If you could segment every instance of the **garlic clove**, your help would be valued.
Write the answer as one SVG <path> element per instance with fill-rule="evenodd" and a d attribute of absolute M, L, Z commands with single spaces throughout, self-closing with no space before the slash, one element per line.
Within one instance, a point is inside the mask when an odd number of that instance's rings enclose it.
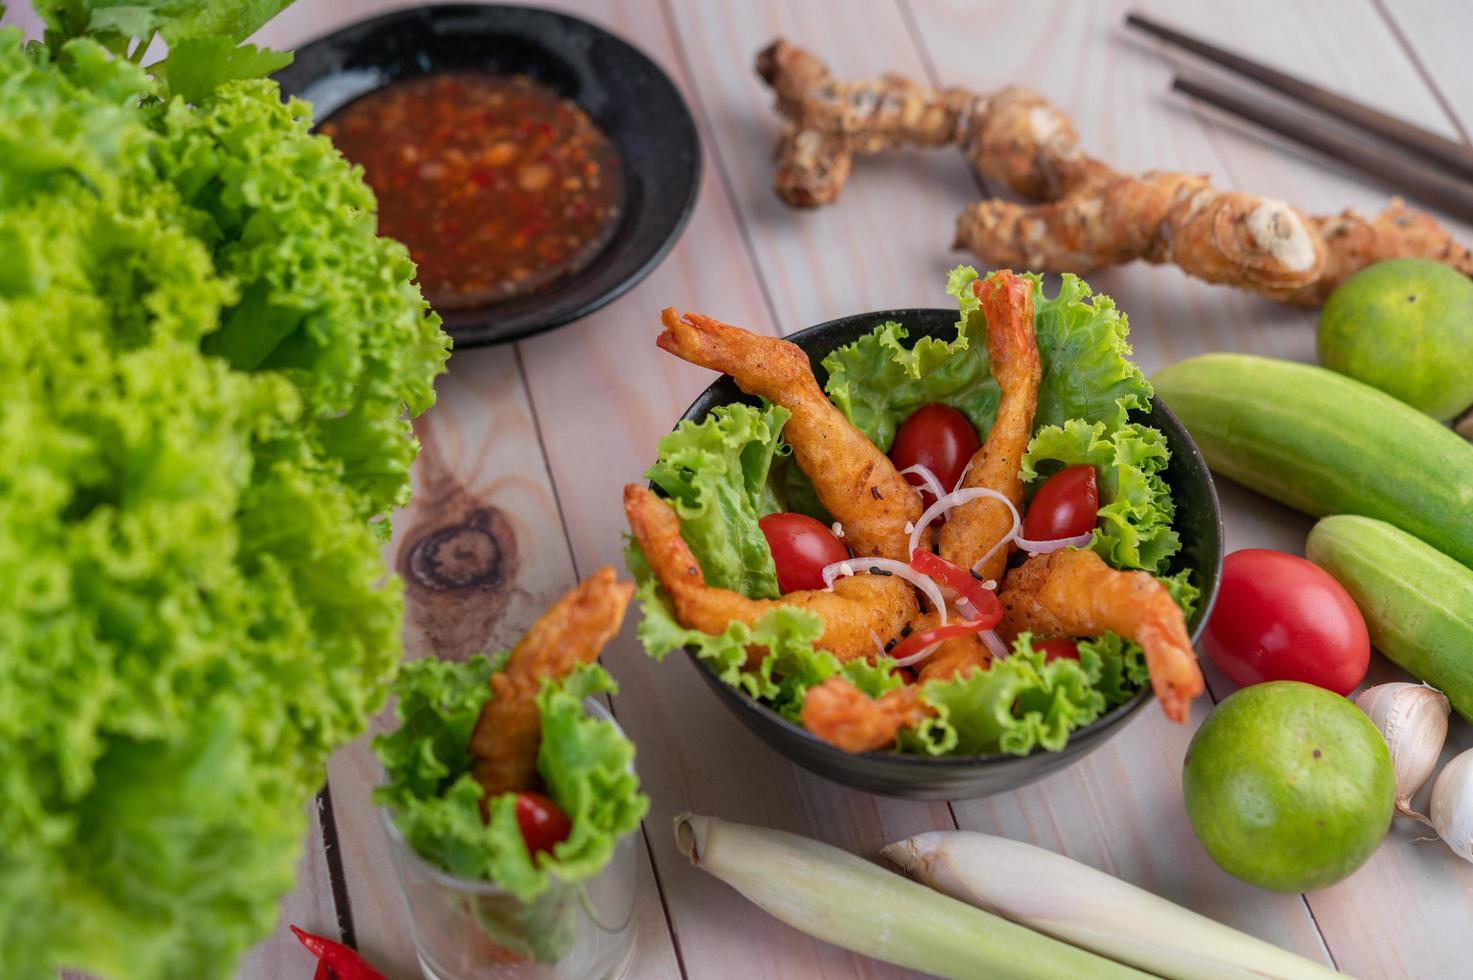
<path fill-rule="evenodd" d="M 1473 750 L 1467 750 L 1452 759 L 1439 774 L 1434 786 L 1429 811 L 1429 822 L 1443 840 L 1463 859 L 1473 861 Z"/>
<path fill-rule="evenodd" d="M 1405 815 L 1425 819 L 1411 808 L 1411 800 L 1432 774 L 1447 737 L 1450 704 L 1445 694 L 1425 685 L 1403 682 L 1395 682 L 1370 687 L 1355 698 L 1355 703 L 1370 717 L 1387 743 L 1393 764 L 1396 788 L 1396 809 Z"/>

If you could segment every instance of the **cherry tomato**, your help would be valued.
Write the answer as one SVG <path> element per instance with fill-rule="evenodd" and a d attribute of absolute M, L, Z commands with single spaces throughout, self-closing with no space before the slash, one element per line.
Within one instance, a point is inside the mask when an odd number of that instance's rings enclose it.
<path fill-rule="evenodd" d="M 1045 653 L 1045 663 L 1062 658 L 1079 660 L 1079 653 L 1077 644 L 1074 640 L 1058 638 L 1033 643 L 1033 649 Z"/>
<path fill-rule="evenodd" d="M 795 513 L 775 513 L 759 519 L 759 526 L 767 540 L 774 559 L 780 592 L 821 589 L 825 587 L 821 574 L 824 566 L 850 558 L 847 548 L 824 524 L 806 515 Z"/>
<path fill-rule="evenodd" d="M 522 792 L 517 795 L 515 813 L 518 824 L 527 847 L 533 855 L 552 851 L 553 847 L 567 838 L 571 831 L 571 823 L 565 812 L 553 801 L 544 795 L 533 792 Z"/>
<path fill-rule="evenodd" d="M 1047 479 L 1034 495 L 1023 521 L 1022 536 L 1030 541 L 1050 541 L 1089 533 L 1095 528 L 1098 511 L 1098 490 L 1095 468 L 1086 464 L 1076 464 L 1064 468 Z"/>
<path fill-rule="evenodd" d="M 1217 599 L 1202 642 L 1213 663 L 1240 687 L 1272 680 L 1299 680 L 1346 696 L 1363 680 L 1368 667 L 1370 647 L 1365 620 L 1346 590 L 1321 568 L 1300 557 L 1264 549 L 1244 549 L 1226 557 Z"/>
<path fill-rule="evenodd" d="M 955 488 L 967 465 L 980 446 L 977 432 L 965 415 L 956 409 L 938 402 L 921 407 L 911 414 L 900 427 L 889 451 L 889 457 L 898 469 L 902 470 L 918 464 L 925 465 L 936 477 L 945 493 Z M 937 499 L 929 491 L 922 491 L 923 506 L 929 506 Z M 918 474 L 906 474 L 906 478 L 912 485 L 921 486 L 924 481 Z"/>

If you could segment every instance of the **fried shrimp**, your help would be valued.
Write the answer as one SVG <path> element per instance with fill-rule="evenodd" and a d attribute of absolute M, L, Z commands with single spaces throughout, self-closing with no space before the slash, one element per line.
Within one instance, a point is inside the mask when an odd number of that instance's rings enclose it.
<path fill-rule="evenodd" d="M 1152 684 L 1168 718 L 1179 723 L 1185 721 L 1191 700 L 1203 691 L 1204 684 L 1180 609 L 1159 581 L 1147 572 L 1113 570 L 1093 551 L 1068 549 L 1031 557 L 1009 573 L 1000 596 L 1005 615 L 997 630 L 1009 642 L 1026 630 L 1041 638 L 1095 636 L 1108 631 L 1138 642 L 1143 647 Z"/>
<path fill-rule="evenodd" d="M 897 471 L 891 461 L 828 400 L 815 379 L 806 353 L 789 341 L 758 335 L 695 313 L 678 314 L 672 307 L 661 311 L 665 329 L 656 342 L 663 349 L 693 364 L 731 375 L 742 390 L 780 405 L 792 413 L 782 435 L 792 445 L 798 465 L 810 477 L 820 502 L 843 527 L 846 541 L 860 557 L 883 557 L 904 561 L 909 557 L 907 526 L 919 520 L 922 510 L 920 494 Z"/>
<path fill-rule="evenodd" d="M 1023 505 L 1023 486 L 1019 475 L 1023 456 L 1031 436 L 1041 374 L 1041 365 L 1035 336 L 1031 281 L 1004 270 L 973 282 L 974 294 L 980 299 L 987 324 L 987 347 L 991 371 L 1002 391 L 995 421 L 985 442 L 973 457 L 961 487 L 986 488 L 1002 494 L 1019 510 Z M 952 508 L 938 536 L 938 551 L 945 559 L 968 569 L 1006 537 L 1013 525 L 1012 513 L 998 500 L 981 497 Z M 1000 547 L 978 571 L 983 578 L 1002 579 L 1010 548 Z"/>
<path fill-rule="evenodd" d="M 702 570 L 680 532 L 679 518 L 671 505 L 641 485 L 626 485 L 623 500 L 632 533 L 653 573 L 673 603 L 676 620 L 686 628 L 719 635 L 734 621 L 752 624 L 776 607 L 787 606 L 813 611 L 824 621 L 824 631 L 816 645 L 844 660 L 876 654 L 876 637 L 882 644 L 896 637 L 917 612 L 917 602 L 909 582 L 897 576 L 863 574 L 837 580 L 832 590 L 792 591 L 777 599 L 751 599 L 736 592 L 706 585 Z M 760 662 L 765 650 L 748 651 L 752 662 Z"/>
<path fill-rule="evenodd" d="M 604 566 L 556 602 L 535 622 L 513 649 L 504 668 L 490 677 L 492 695 L 483 708 L 469 742 L 475 779 L 484 787 L 486 800 L 502 792 L 532 789 L 536 779 L 536 762 L 540 738 L 540 717 L 535 701 L 544 679 L 563 677 L 579 664 L 593 661 L 619 629 L 635 586 L 617 581 L 613 568 Z"/>
<path fill-rule="evenodd" d="M 803 726 L 818 737 L 846 752 L 859 753 L 887 747 L 892 744 L 902 729 L 917 726 L 935 711 L 921 701 L 918 685 L 906 685 L 892 690 L 877 698 L 871 698 L 842 677 L 831 677 L 822 683 L 807 690 L 801 716 Z"/>
<path fill-rule="evenodd" d="M 991 654 L 986 645 L 979 636 L 973 634 L 944 640 L 929 657 L 919 664 L 919 679 L 922 683 L 931 680 L 945 680 L 968 673 L 975 669 L 987 669 L 991 660 Z M 939 626 L 939 615 L 929 610 L 920 614 L 909 626 L 915 631 L 923 631 Z"/>

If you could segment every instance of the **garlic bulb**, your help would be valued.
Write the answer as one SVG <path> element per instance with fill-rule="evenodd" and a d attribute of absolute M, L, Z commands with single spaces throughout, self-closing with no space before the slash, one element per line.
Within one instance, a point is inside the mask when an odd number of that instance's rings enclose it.
<path fill-rule="evenodd" d="M 1463 752 L 1450 761 L 1439 774 L 1432 793 L 1429 822 L 1445 842 L 1462 858 L 1473 862 L 1473 749 Z"/>
<path fill-rule="evenodd" d="M 1421 818 L 1411 807 L 1412 798 L 1433 772 L 1447 736 L 1450 705 L 1445 695 L 1425 685 L 1401 682 L 1372 686 L 1354 699 L 1382 734 L 1389 748 L 1395 775 L 1396 807 L 1402 814 Z"/>

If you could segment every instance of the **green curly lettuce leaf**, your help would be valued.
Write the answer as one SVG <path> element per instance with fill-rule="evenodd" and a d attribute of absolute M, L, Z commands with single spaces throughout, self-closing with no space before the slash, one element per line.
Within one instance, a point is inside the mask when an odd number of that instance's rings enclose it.
<path fill-rule="evenodd" d="M 1193 581 L 1193 571 L 1187 567 L 1171 575 L 1161 575 L 1157 576 L 1173 599 L 1182 610 L 1186 620 L 1190 622 L 1200 607 L 1201 589 Z"/>
<path fill-rule="evenodd" d="M 459 878 L 492 881 L 509 894 L 480 901 L 476 918 L 496 942 L 543 963 L 557 962 L 573 944 L 577 887 L 598 875 L 609 862 L 619 839 L 637 828 L 649 806 L 633 770 L 634 745 L 610 723 L 587 715 L 583 703 L 586 698 L 617 689 L 611 677 L 598 665 L 583 665 L 558 681 L 545 680 L 536 700 L 542 730 L 536 766 L 549 795 L 570 816 L 571 834 L 550 853 L 534 857 L 525 845 L 515 814 L 516 793 L 503 793 L 489 801 L 487 822 L 481 820 L 482 789 L 471 774 L 470 735 L 490 692 L 488 680 L 500 664 L 478 655 L 462 663 L 425 659 L 406 664 L 396 685 L 398 729 L 375 740 L 374 749 L 384 767 L 385 781 L 374 793 L 375 801 L 386 807 L 407 844 L 423 858 Z"/>
<path fill-rule="evenodd" d="M 923 337 L 907 347 L 908 333 L 901 324 L 889 321 L 863 337 L 830 353 L 822 363 L 829 375 L 824 390 L 839 409 L 882 450 L 887 450 L 900 423 L 924 403 L 944 403 L 964 412 L 984 437 L 991 427 L 1001 393 L 990 372 L 986 347 L 986 323 L 971 285 L 979 276 L 970 266 L 959 266 L 949 275 L 947 292 L 958 301 L 960 312 L 955 339 Z M 1094 296 L 1086 283 L 1074 275 L 1064 274 L 1058 293 L 1051 298 L 1044 293 L 1041 276 L 1027 274 L 1034 285 L 1035 326 L 1042 369 L 1035 426 L 1060 425 L 1071 419 L 1107 422 L 1112 428 L 1123 424 L 1130 409 L 1148 409 L 1153 389 L 1129 358 L 1128 321 L 1108 296 Z"/>
<path fill-rule="evenodd" d="M 762 516 L 784 509 L 768 477 L 775 458 L 781 450 L 780 433 L 790 414 L 775 404 L 760 409 L 740 403 L 716 408 L 701 422 L 685 421 L 659 441 L 657 461 L 645 475 L 668 496 L 679 515 L 682 535 L 690 546 L 710 585 L 733 590 L 754 598 L 776 598 L 779 594 L 774 561 L 758 522 Z"/>
<path fill-rule="evenodd" d="M 1057 751 L 1065 747 L 1072 732 L 1094 721 L 1112 707 L 1130 698 L 1146 681 L 1144 659 L 1139 647 L 1111 634 L 1079 643 L 1080 660 L 1061 658 L 1046 662 L 1044 654 L 1033 647 L 1029 633 L 1019 634 L 1008 657 L 993 660 L 987 670 L 976 670 L 957 678 L 924 682 L 921 698 L 936 710 L 935 716 L 900 734 L 900 749 L 934 755 L 977 755 L 1001 752 L 1023 756 L 1037 749 Z"/>
<path fill-rule="evenodd" d="M 18 30 L 0 28 L 0 370 L 7 382 L 0 404 L 0 593 L 0 977 L 48 976 L 65 966 L 119 979 L 230 976 L 241 953 L 272 930 L 281 898 L 289 891 L 328 754 L 360 733 L 384 701 L 401 653 L 402 591 L 382 566 L 383 516 L 405 498 L 415 445 L 407 416 L 429 404 L 447 344 L 414 284 L 406 251 L 374 234 L 374 202 L 359 174 L 307 128 L 308 110 L 265 82 L 227 82 L 196 107 L 160 98 L 158 82 L 93 39 L 24 46 Z M 247 338 L 275 331 L 278 315 L 293 328 L 261 358 L 234 360 L 214 348 L 217 337 Z M 54 4 L 75 13 L 106 5 Z"/>
<path fill-rule="evenodd" d="M 1169 451 L 1160 430 L 1130 422 L 1111 430 L 1103 423 L 1071 418 L 1061 426 L 1044 426 L 1035 433 L 1023 458 L 1021 476 L 1025 483 L 1036 485 L 1065 466 L 1084 463 L 1095 468 L 1100 498 L 1098 521 L 1090 547 L 1115 568 L 1160 571 L 1180 548 L 1180 537 L 1171 525 L 1176 512 L 1169 488 L 1161 475 L 1169 460 Z"/>

